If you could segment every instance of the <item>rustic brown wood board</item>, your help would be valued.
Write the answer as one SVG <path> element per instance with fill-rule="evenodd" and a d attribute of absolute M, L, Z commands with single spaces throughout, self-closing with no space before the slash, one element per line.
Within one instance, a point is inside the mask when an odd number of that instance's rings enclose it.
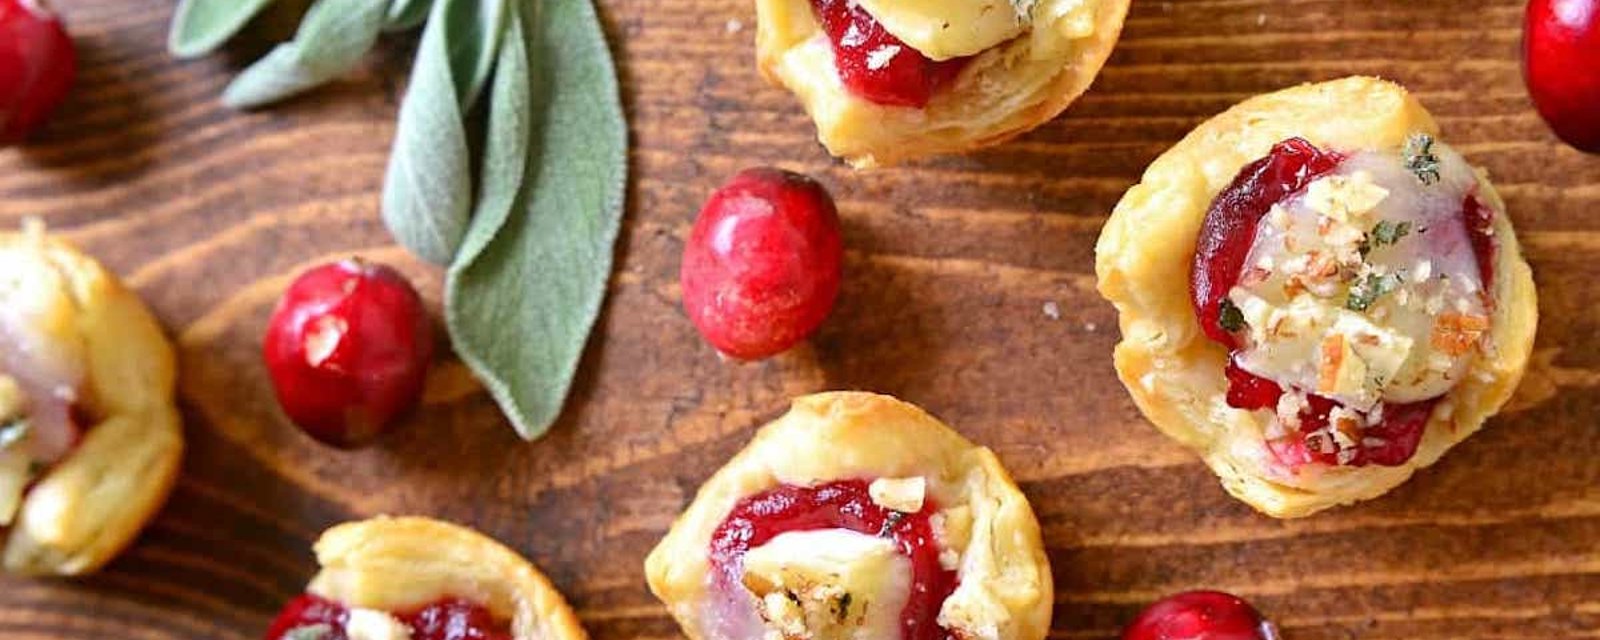
<path fill-rule="evenodd" d="M 414 38 L 394 38 L 351 79 L 266 113 L 234 114 L 216 102 L 228 77 L 293 22 L 267 16 L 246 42 L 199 62 L 179 63 L 164 52 L 171 0 L 58 0 L 85 57 L 77 93 L 38 143 L 0 153 L 0 227 L 38 215 L 118 272 L 148 301 L 178 343 L 189 452 L 174 497 L 137 543 L 98 577 L 73 582 L 0 579 L 0 638 L 258 638 L 281 603 L 299 592 L 314 569 L 308 546 L 324 526 L 377 513 L 423 513 L 471 524 L 524 552 L 553 577 L 597 639 L 677 637 L 679 631 L 644 587 L 641 561 L 703 480 L 795 395 L 836 388 L 884 391 L 923 405 L 1002 457 L 1039 513 L 1056 578 L 1055 638 L 1109 638 L 1143 603 L 1175 590 L 1212 586 L 1252 598 L 1295 638 L 1600 638 L 1600 161 L 1558 145 L 1529 106 L 1518 72 L 1521 3 L 1501 0 L 1255 0 L 1135 1 L 1120 47 L 1092 90 L 1062 118 L 998 150 L 871 173 L 855 173 L 828 159 L 794 98 L 761 82 L 753 66 L 754 10 L 749 0 L 602 0 L 602 13 L 620 63 L 634 142 L 629 206 L 610 298 L 564 417 L 544 440 L 524 445 L 458 361 L 438 365 L 421 415 L 378 448 L 345 454 L 312 444 L 278 416 L 257 350 L 267 314 L 289 277 L 306 265 L 355 252 L 403 267 L 437 308 L 440 274 L 392 246 L 378 219 L 379 192 L 399 94 Z M 1111 369 L 1116 314 L 1093 290 L 1093 245 L 1107 213 L 1148 162 L 1200 121 L 1251 94 L 1355 73 L 1383 75 L 1406 84 L 1438 115 L 1448 140 L 1497 179 L 1537 274 L 1543 315 L 1535 361 L 1513 407 L 1435 466 L 1381 500 L 1293 522 L 1271 521 L 1228 497 L 1196 457 L 1159 435 L 1138 413 Z M 845 290 L 835 314 L 809 346 L 769 363 L 738 366 L 721 363 L 680 312 L 676 270 L 684 238 L 705 195 L 738 168 L 769 163 L 815 174 L 838 196 L 849 249 Z"/>

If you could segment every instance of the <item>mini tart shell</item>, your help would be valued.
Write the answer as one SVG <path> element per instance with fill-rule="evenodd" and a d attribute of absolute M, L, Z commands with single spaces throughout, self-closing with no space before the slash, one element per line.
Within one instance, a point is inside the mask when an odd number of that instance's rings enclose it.
<path fill-rule="evenodd" d="M 514 637 L 520 640 L 583 640 L 588 637 L 563 597 L 540 571 L 514 551 L 479 532 L 457 525 L 421 517 L 377 518 L 338 525 L 324 532 L 314 546 L 321 570 L 310 583 L 306 591 L 348 606 L 390 612 L 417 609 L 451 596 L 485 606 L 497 619 L 510 620 Z"/>
<path fill-rule="evenodd" d="M 1118 308 L 1123 339 L 1115 349 L 1115 368 L 1143 414 L 1163 432 L 1199 453 L 1231 494 L 1271 517 L 1305 517 L 1321 510 L 1383 495 L 1478 430 L 1510 397 L 1527 367 L 1537 323 L 1536 288 L 1502 201 L 1480 169 L 1479 197 L 1494 213 L 1493 354 L 1479 356 L 1462 382 L 1448 393 L 1430 421 L 1415 456 L 1403 466 L 1323 467 L 1287 477 L 1272 472 L 1266 461 L 1260 413 L 1234 409 L 1225 403 L 1227 350 L 1205 337 L 1191 307 L 1188 283 L 1198 232 L 1214 197 L 1229 184 L 1244 165 L 1268 154 L 1274 143 L 1299 136 L 1326 150 L 1393 150 L 1399 154 L 1408 135 L 1421 131 L 1437 136 L 1439 128 L 1430 114 L 1399 85 L 1371 77 L 1353 77 L 1296 87 L 1252 98 L 1205 122 L 1151 164 L 1140 182 L 1121 199 L 1096 244 L 1098 291 Z"/>
<path fill-rule="evenodd" d="M 1047 636 L 1052 612 L 1053 586 L 1039 528 L 1030 505 L 992 451 L 975 445 L 917 407 L 884 395 L 837 391 L 796 398 L 789 412 L 761 429 L 752 441 L 701 487 L 695 499 L 645 561 L 649 588 L 664 602 L 690 638 L 709 640 L 701 632 L 712 572 L 708 556 L 712 534 L 741 499 L 784 485 L 809 486 L 836 480 L 912 477 L 926 477 L 928 494 L 943 509 L 966 507 L 972 509 L 971 537 L 960 549 L 959 586 L 949 599 L 965 619 L 995 624 L 1002 640 L 1038 640 Z"/>
<path fill-rule="evenodd" d="M 74 307 L 71 313 L 55 317 L 64 325 L 47 329 L 54 335 L 78 334 L 83 340 L 86 363 L 84 396 L 100 421 L 89 427 L 77 447 L 47 473 L 26 493 L 15 521 L 4 537 L 3 564 L 5 572 L 29 575 L 75 575 L 95 571 L 126 547 L 165 501 L 175 483 L 184 445 L 178 410 L 175 405 L 175 356 L 171 345 L 141 300 L 94 260 L 38 227 L 17 232 L 0 232 L 0 252 L 20 252 L 24 259 L 45 262 L 57 275 Z"/>
<path fill-rule="evenodd" d="M 923 109 L 879 105 L 849 93 L 838 77 L 831 47 L 808 0 L 757 0 L 757 56 L 759 68 L 770 83 L 786 88 L 798 96 L 817 125 L 819 141 L 834 155 L 859 168 L 891 165 L 928 156 L 964 153 L 1005 142 L 1056 117 L 1086 91 L 1104 65 L 1120 35 L 1130 0 L 1083 0 L 1094 8 L 1092 32 L 1067 44 L 1062 54 L 1047 60 L 1029 60 L 1033 45 L 1031 31 L 978 55 L 953 83 L 940 89 Z"/>

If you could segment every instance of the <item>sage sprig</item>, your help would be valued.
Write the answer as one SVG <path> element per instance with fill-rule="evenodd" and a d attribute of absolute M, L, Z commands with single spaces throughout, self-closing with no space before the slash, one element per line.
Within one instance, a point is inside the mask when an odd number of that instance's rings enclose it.
<path fill-rule="evenodd" d="M 535 61 L 531 74 L 538 82 L 526 173 L 511 213 L 500 227 L 486 215 L 474 220 L 474 240 L 490 238 L 481 251 L 463 251 L 452 266 L 446 287 L 447 325 L 457 352 L 485 384 L 524 439 L 541 436 L 559 415 L 584 348 L 603 301 L 623 209 L 627 161 L 627 130 L 614 65 L 592 4 L 585 0 L 553 0 L 540 3 L 520 3 L 520 18 L 528 27 L 525 42 Z"/>
<path fill-rule="evenodd" d="M 447 325 L 458 355 L 479 376 L 523 438 L 542 435 L 559 415 L 605 295 L 622 214 L 627 164 L 627 133 L 614 64 L 591 0 L 316 0 L 294 37 L 241 74 L 225 92 L 225 103 L 239 107 L 261 106 L 312 88 L 346 73 L 373 46 L 380 33 L 423 25 L 424 30 L 401 108 L 383 192 L 383 219 L 398 243 L 422 258 L 448 266 L 445 296 Z M 182 0 L 170 40 L 175 54 L 194 55 L 213 49 L 235 33 L 271 0 Z M 467 115 L 486 90 L 488 123 L 476 182 Z"/>

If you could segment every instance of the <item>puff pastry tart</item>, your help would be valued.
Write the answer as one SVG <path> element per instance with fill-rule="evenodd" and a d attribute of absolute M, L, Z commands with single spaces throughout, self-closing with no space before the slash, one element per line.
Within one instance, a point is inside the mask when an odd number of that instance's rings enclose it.
<path fill-rule="evenodd" d="M 547 578 L 518 554 L 480 533 L 457 525 L 421 517 L 381 518 L 339 525 L 325 532 L 314 546 L 321 569 L 303 595 L 289 602 L 268 629 L 265 640 L 583 640 L 587 637 L 569 606 Z"/>
<path fill-rule="evenodd" d="M 1534 283 L 1503 205 L 1487 178 L 1438 138 L 1435 120 L 1403 88 L 1387 81 L 1357 77 L 1299 87 L 1253 98 L 1206 122 L 1155 161 L 1119 203 L 1096 246 L 1099 289 L 1119 310 L 1123 341 L 1116 347 L 1115 366 L 1141 410 L 1159 429 L 1199 452 L 1232 494 L 1271 516 L 1294 517 L 1384 494 L 1473 433 L 1509 399 L 1528 362 L 1537 316 Z"/>
<path fill-rule="evenodd" d="M 100 265 L 67 244 L 49 236 L 36 222 L 20 232 L 0 232 L 0 536 L 6 573 L 75 575 L 96 570 L 127 545 L 164 501 L 174 483 L 183 445 L 179 417 L 174 402 L 174 355 L 171 346 L 141 301 Z"/>
<path fill-rule="evenodd" d="M 758 0 L 758 64 L 770 82 L 785 86 L 802 100 L 817 126 L 819 139 L 834 154 L 861 168 L 925 156 L 966 151 L 1002 142 L 1054 118 L 1087 89 L 1112 51 L 1128 9 L 1128 0 Z"/>
<path fill-rule="evenodd" d="M 762 429 L 751 443 L 710 479 L 645 563 L 649 586 L 667 605 L 688 636 L 697 640 L 785 639 L 839 640 L 981 638 L 1001 640 L 1038 640 L 1046 636 L 1052 611 L 1052 582 L 1037 523 L 1030 506 L 992 452 L 971 443 L 918 408 L 888 397 L 862 393 L 830 393 L 798 398 L 788 413 Z"/>

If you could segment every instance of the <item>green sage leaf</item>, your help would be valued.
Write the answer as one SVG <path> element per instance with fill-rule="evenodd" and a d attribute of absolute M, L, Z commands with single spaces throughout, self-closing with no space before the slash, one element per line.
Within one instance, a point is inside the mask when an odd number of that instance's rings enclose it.
<path fill-rule="evenodd" d="M 529 32 L 520 11 L 512 11 L 496 64 L 489 96 L 488 122 L 478 195 L 466 235 L 452 265 L 452 276 L 459 268 L 472 263 L 500 230 L 517 202 L 529 162 L 533 108 L 532 86 L 534 69 L 529 46 Z"/>
<path fill-rule="evenodd" d="M 447 324 L 458 353 L 482 380 L 520 434 L 529 440 L 542 435 L 559 415 L 606 292 L 623 207 L 627 166 L 627 131 L 613 61 L 591 0 L 518 0 L 526 41 L 533 57 L 534 101 L 527 173 L 515 205 L 500 229 L 480 232 L 493 238 L 478 252 L 464 251 L 452 269 L 446 289 Z M 494 221 L 474 220 L 474 226 L 491 226 Z"/>
<path fill-rule="evenodd" d="M 433 4 L 433 0 L 392 0 L 385 21 L 384 30 L 389 31 L 405 31 L 422 24 L 427 18 Z"/>
<path fill-rule="evenodd" d="M 445 44 L 456 85 L 458 99 L 464 111 L 469 109 L 487 82 L 496 60 L 500 41 L 506 29 L 506 21 L 513 2 L 519 3 L 525 0 L 438 0 L 429 23 L 441 23 L 447 38 Z"/>
<path fill-rule="evenodd" d="M 280 44 L 271 53 L 248 68 L 232 81 L 223 94 L 223 103 L 231 108 L 246 109 L 262 106 L 297 94 L 327 82 L 351 70 L 374 45 L 383 26 L 388 6 L 388 0 L 318 0 L 305 15 L 292 42 Z"/>
<path fill-rule="evenodd" d="M 189 58 L 201 56 L 211 52 L 231 38 L 273 0 L 180 0 L 169 34 L 168 48 L 171 53 L 180 58 Z"/>

